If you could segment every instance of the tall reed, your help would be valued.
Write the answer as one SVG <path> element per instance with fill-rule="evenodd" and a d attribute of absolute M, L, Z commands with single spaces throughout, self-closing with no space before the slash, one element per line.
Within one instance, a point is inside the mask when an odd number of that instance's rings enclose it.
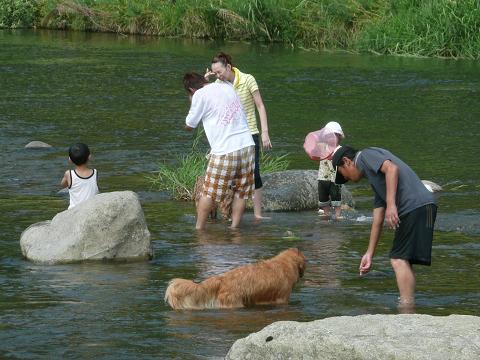
<path fill-rule="evenodd" d="M 391 3 L 389 8 L 384 15 L 375 22 L 366 27 L 360 35 L 356 45 L 357 50 L 373 51 L 384 54 L 409 55 L 432 57 L 440 57 L 457 58 L 461 57 L 477 59 L 480 55 L 480 2 L 476 0 L 425 0 L 421 1 L 413 0 L 399 0 Z"/>
<path fill-rule="evenodd" d="M 168 191 L 173 199 L 178 200 L 193 200 L 193 191 L 197 177 L 204 175 L 208 163 L 207 152 L 201 145 L 201 140 L 205 131 L 201 128 L 196 131 L 190 152 L 186 154 L 179 156 L 171 163 L 164 162 L 158 165 L 158 170 L 146 178 L 157 191 Z M 262 164 L 262 174 L 278 171 L 286 170 L 289 166 L 288 154 L 278 156 L 262 152 L 260 163 Z"/>

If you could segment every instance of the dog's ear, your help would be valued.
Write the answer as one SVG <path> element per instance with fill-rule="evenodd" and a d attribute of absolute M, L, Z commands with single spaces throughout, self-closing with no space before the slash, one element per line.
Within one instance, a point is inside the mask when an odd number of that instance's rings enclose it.
<path fill-rule="evenodd" d="M 296 248 L 292 248 L 295 252 L 296 254 L 303 258 L 304 258 L 304 256 L 302 252 L 299 248 L 295 247 Z"/>
<path fill-rule="evenodd" d="M 306 260 L 304 255 L 297 247 L 296 249 L 299 257 L 298 261 L 298 265 L 299 277 L 303 277 L 305 269 L 306 269 Z"/>
<path fill-rule="evenodd" d="M 301 279 L 304 275 L 304 273 L 306 266 L 304 261 L 303 261 L 301 262 L 300 262 L 298 266 L 299 276 Z"/>

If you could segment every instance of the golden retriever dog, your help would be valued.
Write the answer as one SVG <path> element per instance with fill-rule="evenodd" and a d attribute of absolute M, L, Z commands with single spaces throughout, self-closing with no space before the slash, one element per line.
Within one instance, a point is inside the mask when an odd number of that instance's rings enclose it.
<path fill-rule="evenodd" d="M 228 220 L 231 218 L 232 210 L 232 206 L 234 194 L 233 189 L 229 188 L 225 197 L 219 204 L 215 202 L 212 207 L 210 214 L 211 219 L 217 219 L 217 206 L 219 205 L 223 220 Z M 205 180 L 205 176 L 198 176 L 194 188 L 194 194 L 195 205 L 198 206 L 198 202 L 201 196 L 203 189 L 203 185 Z"/>
<path fill-rule="evenodd" d="M 165 301 L 174 309 L 189 309 L 193 310 L 227 308 L 238 308 L 256 305 L 271 305 L 288 303 L 289 297 L 294 286 L 303 275 L 306 265 L 305 257 L 297 248 L 289 248 L 272 258 L 252 264 L 242 266 L 218 275 L 210 277 L 200 283 L 196 283 L 190 280 L 176 278 L 170 281 L 165 293 Z"/>

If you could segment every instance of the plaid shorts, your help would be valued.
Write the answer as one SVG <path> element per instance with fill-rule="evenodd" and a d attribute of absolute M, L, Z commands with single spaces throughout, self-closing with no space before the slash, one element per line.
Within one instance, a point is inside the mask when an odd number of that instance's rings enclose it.
<path fill-rule="evenodd" d="M 221 202 L 227 194 L 228 189 L 232 189 L 237 198 L 246 199 L 251 198 L 254 190 L 254 163 L 255 155 L 254 146 L 249 146 L 224 155 L 218 155 L 210 154 L 202 194 L 209 197 L 214 201 Z"/>

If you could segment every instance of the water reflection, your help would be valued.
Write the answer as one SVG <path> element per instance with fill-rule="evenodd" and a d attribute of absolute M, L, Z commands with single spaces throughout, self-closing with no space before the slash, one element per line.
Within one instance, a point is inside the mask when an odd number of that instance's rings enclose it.
<path fill-rule="evenodd" d="M 307 159 L 301 145 L 306 134 L 332 119 L 341 123 L 351 144 L 360 147 L 373 145 L 385 147 L 402 156 L 422 177 L 443 185 L 432 255 L 432 268 L 417 268 L 417 312 L 435 315 L 457 313 L 477 315 L 480 302 L 479 207 L 478 203 L 480 163 L 476 158 L 480 129 L 478 99 L 480 83 L 478 62 L 307 53 L 288 49 L 240 43 L 225 44 L 74 32 L 20 31 L 12 32 L 0 30 L 0 149 L 2 153 L 0 171 L 0 348 L 3 356 L 17 358 L 188 359 L 223 358 L 232 342 L 277 320 L 307 321 L 331 316 L 376 313 L 397 313 L 397 289 L 388 257 L 392 236 L 386 232 L 379 243 L 373 271 L 366 277 L 358 278 L 358 264 L 368 242 L 371 211 L 371 193 L 367 185 L 352 187 L 358 210 L 342 222 L 320 222 L 315 212 L 264 214 L 271 219 L 255 223 L 250 212 L 244 216 L 240 230 L 232 231 L 225 222 L 212 223 L 204 233 L 195 232 L 195 211 L 192 203 L 175 202 L 151 188 L 145 177 L 161 162 L 174 163 L 176 156 L 190 149 L 193 137 L 182 130 L 188 103 L 181 85 L 181 74 L 189 70 L 202 71 L 219 49 L 231 53 L 243 68 L 257 75 L 269 114 L 274 151 L 279 154 L 288 153 L 294 169 L 314 169 L 319 165 Z M 66 148 L 81 137 L 91 145 L 102 191 L 129 190 L 139 191 L 155 251 L 155 259 L 142 263 L 91 263 L 41 267 L 22 260 L 18 242 L 21 232 L 32 223 L 51 218 L 67 205 L 57 192 L 59 179 L 66 167 Z M 295 287 L 287 306 L 198 312 L 171 311 L 162 300 L 169 279 L 179 277 L 197 280 L 270 257 L 289 247 L 299 247 L 308 260 L 305 276 Z M 32 152 L 22 147 L 31 140 L 44 140 L 54 147 Z"/>
<path fill-rule="evenodd" d="M 305 285 L 311 287 L 336 288 L 340 287 L 341 283 L 338 276 L 343 270 L 340 258 L 343 254 L 339 251 L 344 244 L 344 234 L 340 232 L 332 226 L 325 236 L 315 233 L 302 244 L 301 250 L 309 254 L 308 265 L 308 270 L 305 274 Z"/>

